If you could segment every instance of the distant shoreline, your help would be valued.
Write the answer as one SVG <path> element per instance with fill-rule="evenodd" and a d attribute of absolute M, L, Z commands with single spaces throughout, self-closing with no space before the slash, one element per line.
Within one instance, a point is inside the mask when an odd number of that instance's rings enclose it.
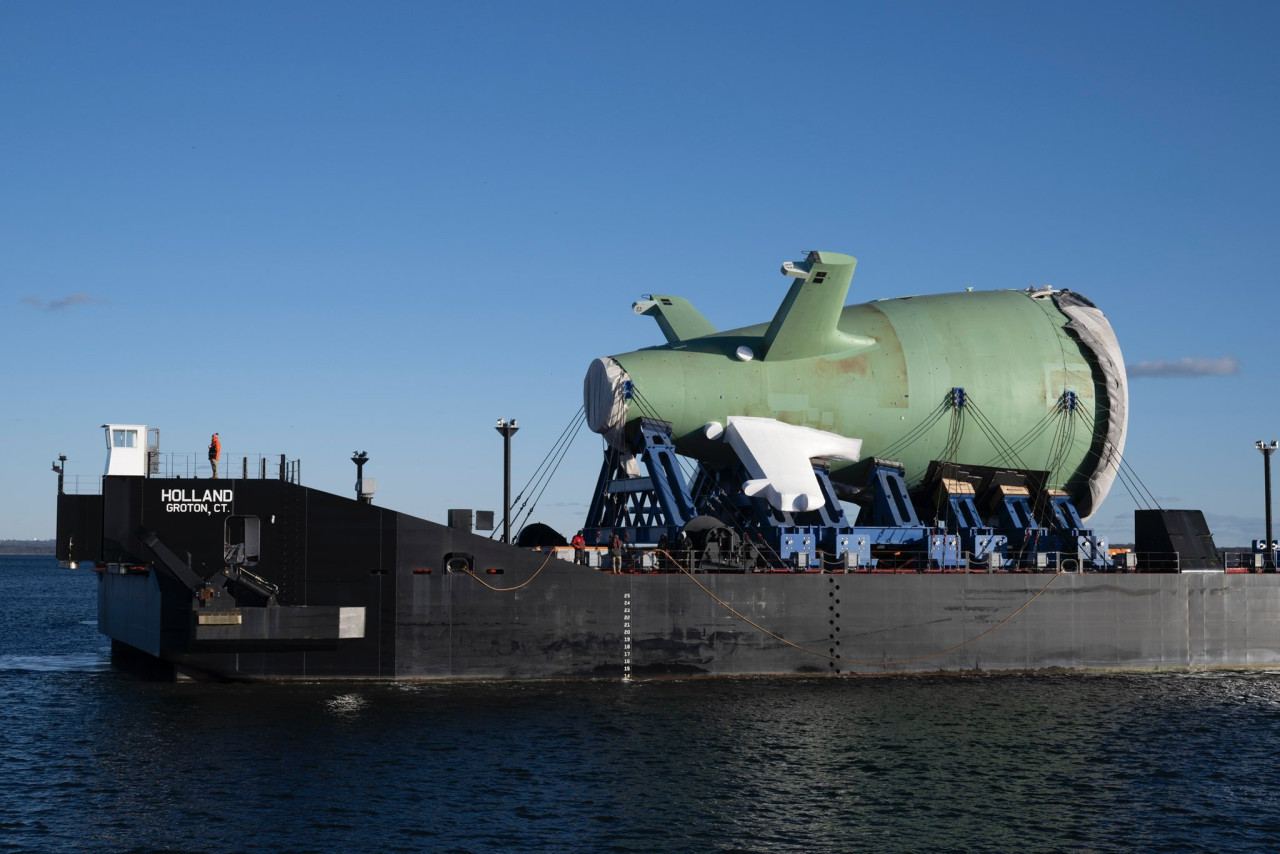
<path fill-rule="evenodd" d="M 0 540 L 0 556 L 9 555 L 55 555 L 55 540 L 49 539 L 47 540 Z"/>

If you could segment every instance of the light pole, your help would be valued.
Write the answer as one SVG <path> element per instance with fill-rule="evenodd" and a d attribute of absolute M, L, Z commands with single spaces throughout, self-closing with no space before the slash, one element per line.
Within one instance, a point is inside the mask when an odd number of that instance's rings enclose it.
<path fill-rule="evenodd" d="M 357 468 L 357 478 L 355 486 L 357 501 L 364 503 L 371 503 L 371 496 L 366 496 L 363 487 L 363 466 L 367 462 L 368 458 L 367 452 L 363 451 L 353 452 L 351 459 Z"/>
<path fill-rule="evenodd" d="M 52 469 L 58 476 L 58 495 L 64 494 L 64 477 L 65 463 L 67 459 L 67 455 L 58 455 L 58 462 L 52 464 Z"/>
<path fill-rule="evenodd" d="M 499 418 L 495 428 L 503 436 L 504 444 L 504 469 L 503 486 L 504 490 L 503 507 L 503 543 L 510 543 L 510 439 L 518 430 L 516 418 L 508 420 Z"/>
<path fill-rule="evenodd" d="M 1265 532 L 1266 540 L 1264 548 L 1264 571 L 1275 571 L 1274 555 L 1272 545 L 1271 477 L 1270 472 L 1270 456 L 1280 445 L 1276 440 L 1268 441 L 1258 440 L 1254 444 L 1262 454 L 1264 461 L 1265 507 Z"/>

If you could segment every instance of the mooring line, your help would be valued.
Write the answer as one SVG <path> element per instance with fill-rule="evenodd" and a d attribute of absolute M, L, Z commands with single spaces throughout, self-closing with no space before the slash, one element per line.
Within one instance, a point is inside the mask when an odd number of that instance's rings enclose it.
<path fill-rule="evenodd" d="M 524 581 L 514 586 L 508 587 L 497 587 L 490 584 L 476 574 L 472 569 L 468 568 L 464 571 L 475 580 L 490 590 L 497 592 L 507 592 L 517 590 L 531 583 L 543 569 L 555 554 L 555 550 L 551 550 L 548 554 L 544 561 L 532 575 Z"/>
<path fill-rule="evenodd" d="M 893 660 L 868 660 L 850 659 L 812 649 L 776 634 L 750 618 L 719 597 L 668 552 L 657 548 L 656 553 L 664 554 L 679 571 L 690 579 L 705 593 L 724 609 L 766 636 L 804 653 L 828 660 L 854 665 L 878 666 L 896 666 L 939 657 L 976 641 L 1007 623 L 1030 605 L 1041 595 L 1063 574 L 1062 570 L 1055 572 L 1043 586 L 1024 602 L 1002 619 L 969 638 L 939 651 L 913 657 Z M 469 568 L 464 571 L 480 584 L 495 592 L 507 592 L 517 590 L 532 582 L 555 554 L 553 549 L 531 576 L 519 584 L 509 587 L 497 587 L 488 583 Z"/>

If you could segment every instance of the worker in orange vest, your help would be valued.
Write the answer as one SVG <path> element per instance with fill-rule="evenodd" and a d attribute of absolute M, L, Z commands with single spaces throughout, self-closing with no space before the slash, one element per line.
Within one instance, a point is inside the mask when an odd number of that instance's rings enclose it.
<path fill-rule="evenodd" d="M 213 478 L 217 479 L 218 475 L 217 470 L 218 461 L 220 454 L 220 444 L 218 432 L 214 432 L 211 437 L 211 441 L 208 450 L 208 457 L 211 465 Z"/>

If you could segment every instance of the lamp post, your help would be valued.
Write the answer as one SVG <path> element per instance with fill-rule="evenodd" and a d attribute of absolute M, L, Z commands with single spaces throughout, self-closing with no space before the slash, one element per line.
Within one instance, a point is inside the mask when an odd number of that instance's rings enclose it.
<path fill-rule="evenodd" d="M 1266 540 L 1264 548 L 1264 571 L 1275 571 L 1274 554 L 1272 547 L 1271 475 L 1270 474 L 1270 456 L 1280 445 L 1276 440 L 1267 441 L 1259 440 L 1254 444 L 1262 454 L 1264 461 L 1265 507 L 1265 532 Z"/>
<path fill-rule="evenodd" d="M 357 468 L 357 478 L 355 486 L 357 501 L 364 503 L 371 503 L 369 498 L 366 498 L 362 485 L 363 483 L 363 466 L 367 462 L 368 458 L 367 452 L 363 451 L 353 452 L 351 459 Z"/>
<path fill-rule="evenodd" d="M 52 464 L 52 470 L 58 475 L 57 482 L 58 480 L 57 494 L 60 495 L 64 494 L 64 477 L 65 463 L 67 459 L 67 455 L 58 455 L 58 462 Z"/>
<path fill-rule="evenodd" d="M 504 450 L 503 501 L 503 543 L 510 543 L 510 439 L 518 430 L 516 418 L 508 420 L 499 418 L 495 428 L 503 437 Z"/>

